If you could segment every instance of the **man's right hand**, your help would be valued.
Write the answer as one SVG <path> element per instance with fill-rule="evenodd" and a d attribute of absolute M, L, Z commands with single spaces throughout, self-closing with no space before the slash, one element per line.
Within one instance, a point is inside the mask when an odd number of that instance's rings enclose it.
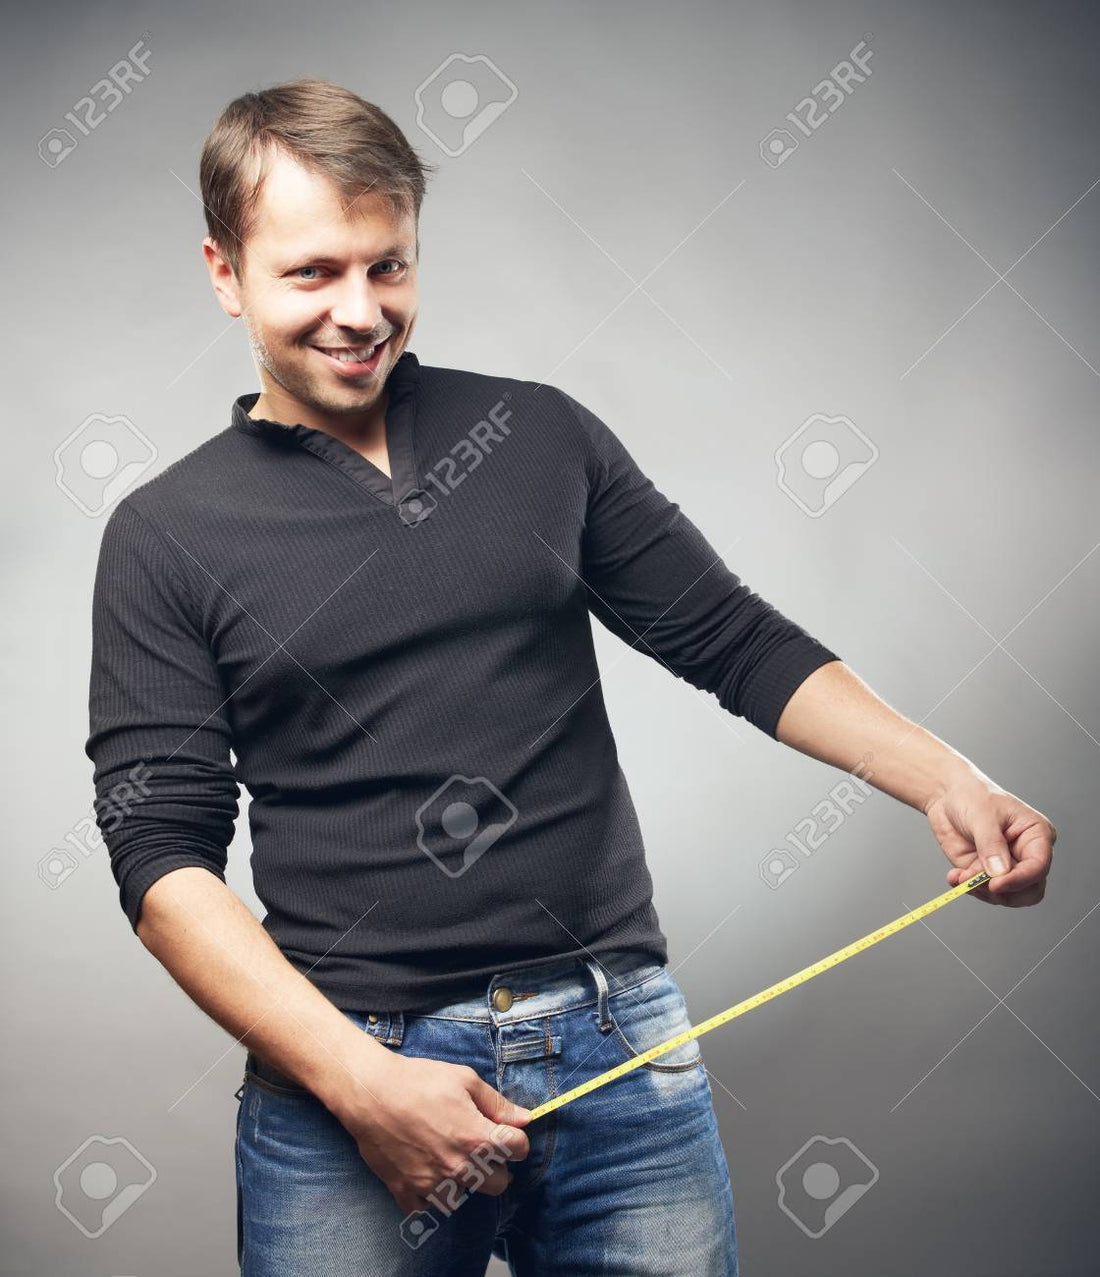
<path fill-rule="evenodd" d="M 328 1105 L 355 1140 L 365 1161 L 383 1181 L 403 1213 L 429 1209 L 432 1194 L 451 1210 L 468 1190 L 499 1196 L 512 1178 L 506 1162 L 524 1160 L 530 1151 L 528 1138 L 521 1128 L 530 1120 L 530 1110 L 513 1104 L 468 1067 L 416 1056 L 399 1056 L 373 1046 L 361 1072 L 355 1068 Z"/>

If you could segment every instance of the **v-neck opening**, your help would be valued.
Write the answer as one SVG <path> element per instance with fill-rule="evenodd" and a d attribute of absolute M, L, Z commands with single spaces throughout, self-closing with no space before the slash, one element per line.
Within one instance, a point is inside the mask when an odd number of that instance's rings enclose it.
<path fill-rule="evenodd" d="M 351 446 L 328 432 L 299 423 L 291 425 L 248 415 L 260 397 L 258 391 L 241 396 L 233 403 L 232 424 L 250 433 L 297 444 L 333 465 L 387 506 L 400 510 L 420 488 L 415 449 L 415 422 L 420 382 L 420 364 L 414 352 L 405 350 L 386 379 L 385 433 L 390 475 Z"/>

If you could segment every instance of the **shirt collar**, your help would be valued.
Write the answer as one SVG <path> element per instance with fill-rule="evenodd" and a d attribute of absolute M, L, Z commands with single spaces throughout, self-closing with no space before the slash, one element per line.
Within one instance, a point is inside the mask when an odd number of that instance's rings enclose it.
<path fill-rule="evenodd" d="M 289 425 L 264 418 L 250 418 L 249 412 L 259 400 L 259 392 L 251 392 L 235 398 L 231 412 L 231 426 L 249 433 L 274 438 L 292 438 L 313 428 L 300 424 Z M 402 404 L 415 393 L 420 379 L 420 364 L 414 352 L 406 349 L 399 358 L 386 379 L 385 385 L 391 412 L 400 403 Z"/>

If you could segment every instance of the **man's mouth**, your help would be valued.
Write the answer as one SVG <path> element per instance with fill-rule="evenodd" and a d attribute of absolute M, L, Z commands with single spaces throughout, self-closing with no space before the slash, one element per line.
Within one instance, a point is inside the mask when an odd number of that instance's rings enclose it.
<path fill-rule="evenodd" d="M 323 346 L 317 345 L 313 347 L 327 362 L 343 376 L 358 376 L 373 372 L 377 369 L 383 351 L 389 339 L 388 337 L 372 346 L 349 347 L 345 346 Z"/>

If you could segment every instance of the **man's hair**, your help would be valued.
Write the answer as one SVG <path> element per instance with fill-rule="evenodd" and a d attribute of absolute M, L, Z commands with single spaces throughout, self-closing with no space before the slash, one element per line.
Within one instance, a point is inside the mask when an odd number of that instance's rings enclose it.
<path fill-rule="evenodd" d="M 324 80 L 302 79 L 243 94 L 224 108 L 204 144 L 200 161 L 200 184 L 208 232 L 239 280 L 246 241 L 255 228 L 257 202 L 267 173 L 278 153 L 285 154 L 310 171 L 334 182 L 346 206 L 368 191 L 388 198 L 393 217 L 411 215 L 417 223 L 428 174 L 437 167 L 420 159 L 394 121 L 378 107 L 339 85 Z"/>

